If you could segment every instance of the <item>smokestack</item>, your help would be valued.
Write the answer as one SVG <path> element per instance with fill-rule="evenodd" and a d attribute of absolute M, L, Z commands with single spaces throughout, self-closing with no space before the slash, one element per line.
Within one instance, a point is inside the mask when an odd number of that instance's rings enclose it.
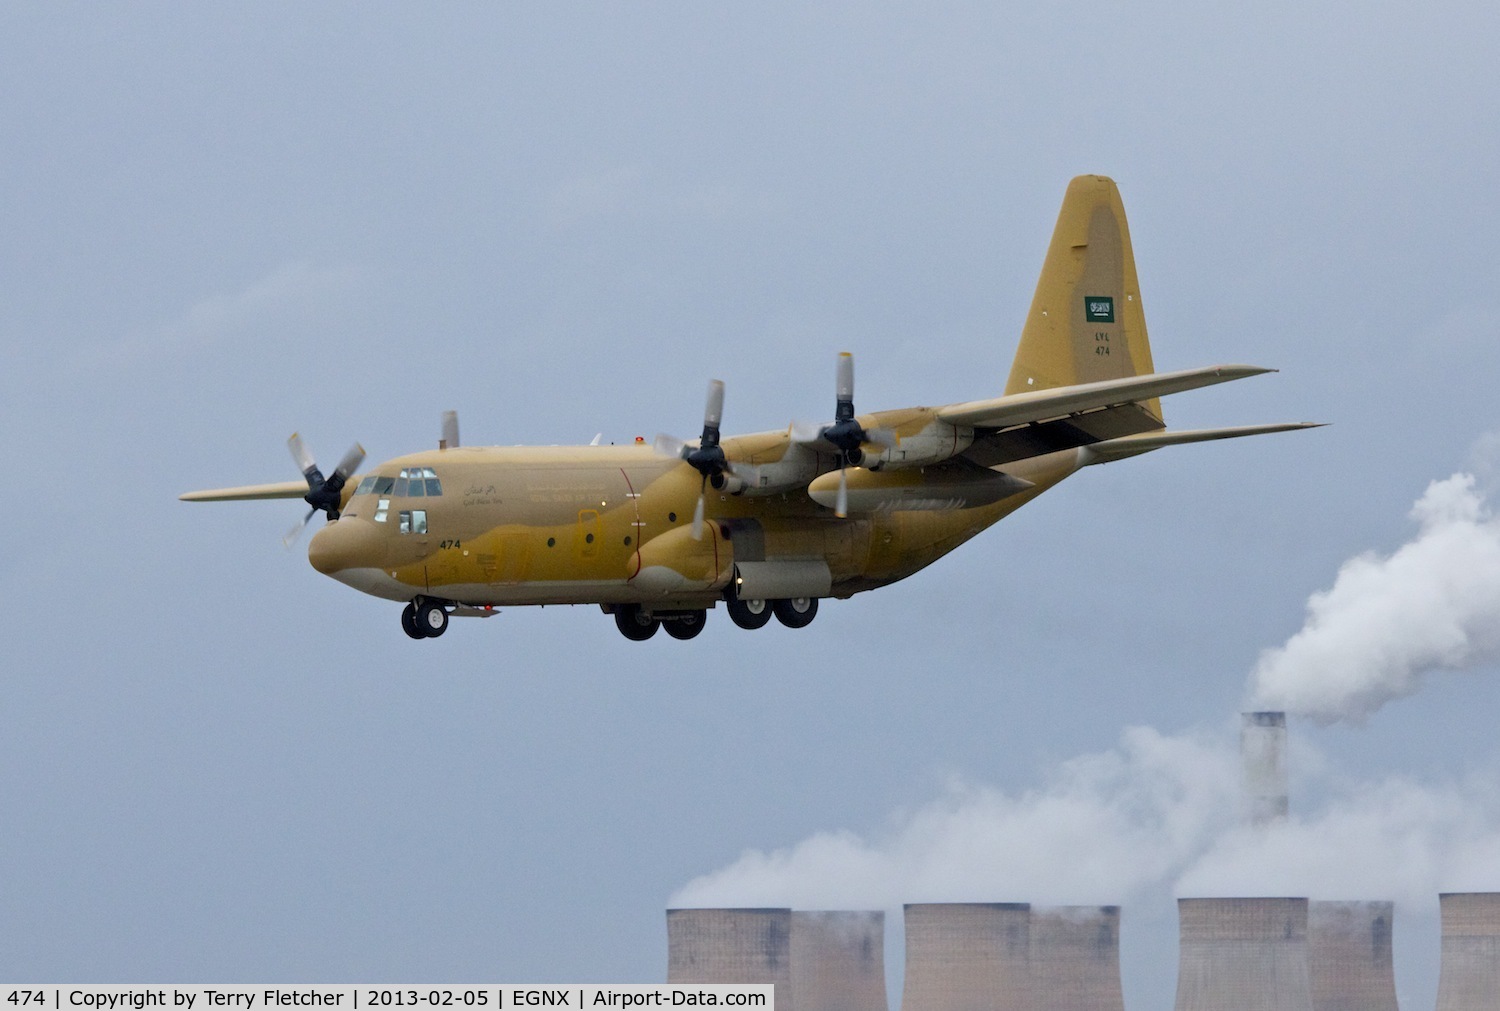
<path fill-rule="evenodd" d="M 1309 974 L 1307 937 L 1308 901 L 1304 898 L 1183 898 L 1178 900 L 1180 929 L 1179 972 L 1175 1011 L 1313 1011 Z"/>
<path fill-rule="evenodd" d="M 1029 927 L 1029 961 L 1034 1011 L 1125 1011 L 1119 963 L 1119 929 L 1120 911 L 1118 906 L 1075 906 L 1032 909 Z"/>
<path fill-rule="evenodd" d="M 944 903 L 936 904 L 907 904 L 904 908 L 906 947 L 902 1011 L 1030 1011 L 1032 1000 L 1029 965 L 1029 905 L 1022 903 Z"/>
<path fill-rule="evenodd" d="M 777 1011 L 791 1011 L 793 1004 L 790 945 L 791 911 L 785 908 L 709 908 L 701 909 L 670 909 L 666 911 L 668 942 L 667 983 L 775 983 L 774 999 Z"/>
<path fill-rule="evenodd" d="M 1241 749 L 1243 772 L 1243 791 L 1246 817 L 1253 826 L 1264 826 L 1287 819 L 1288 814 L 1288 780 L 1285 756 L 1287 737 L 1285 712 L 1251 712 L 1242 714 Z"/>
<path fill-rule="evenodd" d="M 1314 901 L 1309 904 L 1308 935 L 1308 959 L 1314 1011 L 1399 1011 L 1393 969 L 1392 936 L 1394 905 L 1390 902 L 1338 902 Z"/>
<path fill-rule="evenodd" d="M 1451 893 L 1440 895 L 1442 931 L 1440 976 L 1436 1011 L 1470 1011 L 1500 1007 L 1500 893 Z"/>
<path fill-rule="evenodd" d="M 880 911 L 794 911 L 791 915 L 791 983 L 799 1007 L 804 1011 L 888 1011 L 884 965 L 884 913 Z"/>

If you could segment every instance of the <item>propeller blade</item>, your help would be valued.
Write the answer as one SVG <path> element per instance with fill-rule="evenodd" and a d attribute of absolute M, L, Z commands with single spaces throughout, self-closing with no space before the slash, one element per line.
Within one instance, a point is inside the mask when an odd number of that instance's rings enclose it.
<path fill-rule="evenodd" d="M 864 431 L 865 441 L 888 449 L 896 447 L 900 442 L 896 432 L 886 429 L 874 429 Z"/>
<path fill-rule="evenodd" d="M 692 539 L 701 541 L 703 530 L 705 507 L 705 491 L 700 489 L 700 495 L 697 501 L 692 522 Z"/>
<path fill-rule="evenodd" d="M 854 362 L 852 354 L 848 352 L 841 352 L 837 361 L 836 386 L 836 402 L 838 406 L 836 420 L 843 421 L 853 417 L 854 385 Z"/>
<path fill-rule="evenodd" d="M 835 514 L 838 518 L 847 518 L 848 510 L 848 491 L 846 469 L 841 467 L 839 473 L 839 482 L 836 495 Z"/>
<path fill-rule="evenodd" d="M 716 379 L 709 382 L 705 411 L 704 424 L 705 431 L 711 428 L 716 431 L 719 429 L 722 419 L 724 399 L 724 382 Z"/>
<path fill-rule="evenodd" d="M 823 430 L 825 426 L 818 424 L 799 421 L 793 421 L 790 426 L 790 436 L 793 442 L 801 444 L 811 444 L 821 440 Z"/>
<path fill-rule="evenodd" d="M 460 444 L 457 412 L 450 410 L 442 413 L 441 427 L 440 448 L 445 449 L 457 448 Z"/>
<path fill-rule="evenodd" d="M 726 466 L 726 472 L 740 480 L 746 487 L 753 488 L 758 487 L 761 481 L 760 468 L 754 465 L 730 462 Z"/>
<path fill-rule="evenodd" d="M 673 436 L 665 434 L 658 434 L 653 443 L 653 451 L 660 456 L 680 459 L 687 448 L 687 443 Z"/>
<path fill-rule="evenodd" d="M 288 550 L 292 548 L 299 538 L 308 523 L 317 510 L 312 508 L 303 518 L 303 519 L 291 528 L 287 532 L 282 538 L 283 547 Z"/>
<path fill-rule="evenodd" d="M 290 452 L 296 464 L 301 472 L 306 475 L 317 470 L 315 459 L 304 443 L 299 433 L 294 433 L 287 441 Z"/>
<path fill-rule="evenodd" d="M 335 476 L 341 478 L 340 485 L 354 472 L 365 457 L 365 451 L 359 443 L 355 443 L 346 453 L 337 466 L 334 472 Z"/>

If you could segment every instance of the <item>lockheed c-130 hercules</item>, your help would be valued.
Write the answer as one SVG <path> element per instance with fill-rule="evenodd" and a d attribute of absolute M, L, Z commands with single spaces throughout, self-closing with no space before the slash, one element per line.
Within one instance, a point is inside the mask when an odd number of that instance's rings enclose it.
<path fill-rule="evenodd" d="M 302 498 L 329 521 L 311 539 L 308 558 L 315 569 L 365 593 L 403 603 L 402 626 L 413 639 L 443 635 L 451 616 L 490 616 L 503 606 L 598 603 L 628 639 L 645 640 L 663 626 L 675 639 L 693 638 L 720 602 L 740 628 L 762 628 L 773 616 L 791 628 L 810 624 L 822 598 L 843 598 L 890 584 L 923 568 L 1080 469 L 1174 445 L 1315 427 L 1299 423 L 1172 431 L 1163 423 L 1159 397 L 1272 371 L 1244 364 L 1155 373 L 1123 206 L 1112 179 L 1082 175 L 1069 185 L 1003 396 L 987 400 L 856 414 L 852 356 L 839 356 L 834 419 L 826 424 L 720 438 L 724 384 L 711 382 L 701 436 L 695 443 L 659 435 L 653 444 L 483 448 L 460 446 L 455 415 L 445 414 L 440 448 L 392 459 L 356 476 L 364 452 L 357 444 L 326 478 L 295 434 L 288 442 L 306 480 L 184 494 L 189 501 Z"/>

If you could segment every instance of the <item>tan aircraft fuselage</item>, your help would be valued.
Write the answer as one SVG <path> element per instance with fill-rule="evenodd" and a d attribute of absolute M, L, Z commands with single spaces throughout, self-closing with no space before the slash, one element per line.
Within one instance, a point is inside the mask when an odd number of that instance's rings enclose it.
<path fill-rule="evenodd" d="M 340 519 L 316 532 L 308 553 L 314 568 L 366 593 L 403 602 L 421 594 L 475 607 L 546 604 L 641 604 L 660 610 L 708 608 L 722 597 L 739 565 L 766 561 L 825 563 L 830 584 L 822 594 L 841 598 L 896 581 L 923 568 L 1078 469 L 1079 453 L 1075 448 L 1015 462 L 1006 471 L 1033 484 L 1000 501 L 975 508 L 902 509 L 839 518 L 800 489 L 766 495 L 733 494 L 708 488 L 706 520 L 699 540 L 692 537 L 691 520 L 700 491 L 700 474 L 678 460 L 664 459 L 644 445 L 564 447 L 468 447 L 433 450 L 392 459 L 370 473 L 394 477 L 402 470 L 430 469 L 440 480 L 442 495 L 399 498 L 370 492 L 351 495 Z M 743 459 L 780 457 L 789 441 L 785 432 L 726 440 Z M 764 444 L 758 455 L 737 448 L 753 442 Z M 420 533 L 408 514 L 425 513 Z"/>

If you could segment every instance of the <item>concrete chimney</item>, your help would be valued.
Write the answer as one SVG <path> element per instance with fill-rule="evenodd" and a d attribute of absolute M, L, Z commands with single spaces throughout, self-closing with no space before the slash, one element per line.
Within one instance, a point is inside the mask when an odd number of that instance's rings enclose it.
<path fill-rule="evenodd" d="M 1436 1011 L 1476 1011 L 1500 1008 L 1500 893 L 1452 893 L 1440 895 L 1442 929 L 1440 977 Z"/>
<path fill-rule="evenodd" d="M 1033 1011 L 1125 1011 L 1119 961 L 1119 933 L 1120 911 L 1117 905 L 1032 908 L 1029 927 L 1029 964 L 1031 976 L 1032 1004 Z"/>
<path fill-rule="evenodd" d="M 1314 901 L 1309 904 L 1308 934 L 1309 968 L 1314 1011 L 1399 1011 L 1394 980 L 1392 936 L 1394 905 L 1389 901 L 1361 902 Z"/>
<path fill-rule="evenodd" d="M 1179 972 L 1175 1011 L 1313 1011 L 1307 945 L 1308 903 L 1305 898 L 1184 898 L 1178 900 L 1180 929 Z"/>
<path fill-rule="evenodd" d="M 791 983 L 800 1011 L 888 1011 L 884 959 L 884 913 L 880 911 L 794 911 L 791 915 Z"/>
<path fill-rule="evenodd" d="M 1286 759 L 1287 732 L 1285 712 L 1253 712 L 1242 714 L 1241 745 L 1243 792 L 1246 818 L 1252 825 L 1263 826 L 1287 819 L 1288 813 L 1288 779 Z"/>
<path fill-rule="evenodd" d="M 906 947 L 902 1011 L 1031 1011 L 1032 1000 L 1029 958 L 1030 906 L 1023 903 L 945 903 L 937 904 L 907 904 L 904 908 Z"/>
<path fill-rule="evenodd" d="M 668 959 L 667 983 L 774 983 L 776 1011 L 792 1011 L 794 998 L 791 976 L 791 910 L 784 908 L 667 909 Z"/>

